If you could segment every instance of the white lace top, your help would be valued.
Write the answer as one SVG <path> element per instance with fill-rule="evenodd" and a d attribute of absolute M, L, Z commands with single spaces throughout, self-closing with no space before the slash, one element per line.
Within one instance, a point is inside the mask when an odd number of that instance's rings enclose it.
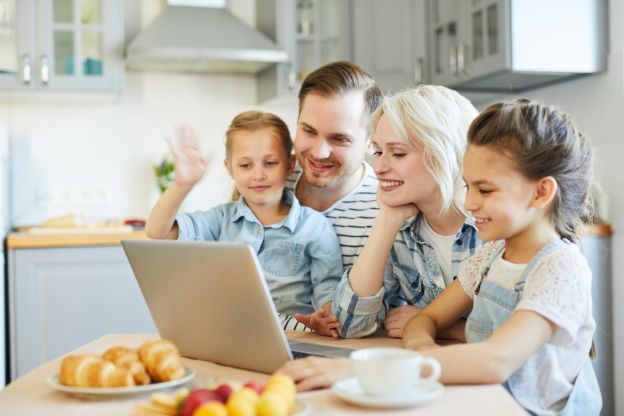
<path fill-rule="evenodd" d="M 557 327 L 551 339 L 539 350 L 509 379 L 510 389 L 515 398 L 526 408 L 538 414 L 549 414 L 561 409 L 570 393 L 575 379 L 588 356 L 596 325 L 592 315 L 591 282 L 591 272 L 586 260 L 576 245 L 569 244 L 551 253 L 540 260 L 526 278 L 523 295 L 514 310 L 529 310 L 539 314 L 554 323 Z M 480 281 L 483 270 L 504 242 L 498 241 L 485 244 L 475 254 L 460 265 L 458 277 L 466 294 L 472 299 Z M 512 288 L 522 275 L 523 268 L 503 260 L 500 256 L 494 260 L 487 279 L 505 288 Z"/>

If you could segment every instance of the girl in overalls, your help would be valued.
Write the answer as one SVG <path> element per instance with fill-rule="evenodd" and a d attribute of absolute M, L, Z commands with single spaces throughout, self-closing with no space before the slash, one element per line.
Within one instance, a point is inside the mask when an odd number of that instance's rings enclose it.
<path fill-rule="evenodd" d="M 597 415 L 601 408 L 601 396 L 590 359 L 595 323 L 592 316 L 591 271 L 579 248 L 573 243 L 580 219 L 587 211 L 589 190 L 592 177 L 592 152 L 589 142 L 577 132 L 569 116 L 556 109 L 525 100 L 498 104 L 487 107 L 472 123 L 468 135 L 468 145 L 464 158 L 464 179 L 468 189 L 465 207 L 474 217 L 482 240 L 488 242 L 460 266 L 457 280 L 405 326 L 403 344 L 438 359 L 442 366 L 442 383 L 502 383 L 522 406 L 532 414 Z M 440 347 L 435 344 L 436 335 L 472 309 L 466 324 L 466 344 Z"/>

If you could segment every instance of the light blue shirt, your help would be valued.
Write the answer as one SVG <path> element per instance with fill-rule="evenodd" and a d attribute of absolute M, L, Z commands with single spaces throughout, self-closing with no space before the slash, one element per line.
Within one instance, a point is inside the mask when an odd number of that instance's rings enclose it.
<path fill-rule="evenodd" d="M 335 232 L 330 222 L 321 214 L 310 208 L 301 206 L 291 191 L 284 190 L 284 202 L 291 207 L 288 216 L 278 224 L 265 226 L 260 223 L 242 197 L 238 201 L 219 205 L 207 211 L 179 214 L 176 218 L 179 229 L 179 240 L 209 240 L 245 243 L 251 246 L 257 254 L 278 312 L 286 314 L 302 313 L 308 314 L 313 312 L 331 299 L 343 272 L 340 246 Z"/>
<path fill-rule="evenodd" d="M 419 233 L 420 215 L 406 221 L 395 239 L 385 267 L 383 285 L 375 295 L 365 297 L 356 295 L 351 288 L 348 278 L 351 269 L 346 270 L 336 290 L 333 302 L 333 312 L 341 324 L 341 336 L 347 338 L 363 337 L 376 331 L 383 322 L 390 307 L 408 304 L 424 308 L 440 294 L 445 287 L 443 275 L 433 246 L 422 239 Z M 472 224 L 464 223 L 456 236 L 452 249 L 452 263 L 451 268 L 452 276 L 456 276 L 459 264 L 472 255 L 480 244 L 477 230 Z"/>

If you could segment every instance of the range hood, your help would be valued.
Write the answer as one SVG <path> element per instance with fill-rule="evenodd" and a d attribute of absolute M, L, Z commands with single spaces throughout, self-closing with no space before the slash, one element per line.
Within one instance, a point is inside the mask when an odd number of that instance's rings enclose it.
<path fill-rule="evenodd" d="M 225 7 L 197 7 L 174 5 L 170 2 L 148 27 L 128 44 L 126 52 L 126 66 L 131 70 L 194 72 L 255 73 L 274 63 L 287 62 L 287 52 L 280 49 L 266 36 L 254 30 L 232 15 Z"/>

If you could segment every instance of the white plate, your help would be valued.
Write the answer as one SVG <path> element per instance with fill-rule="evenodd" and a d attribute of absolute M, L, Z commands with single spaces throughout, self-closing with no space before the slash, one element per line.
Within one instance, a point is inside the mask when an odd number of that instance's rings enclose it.
<path fill-rule="evenodd" d="M 189 367 L 185 367 L 185 373 L 183 377 L 179 379 L 171 381 L 155 383 L 144 385 L 124 387 L 77 387 L 67 386 L 59 383 L 59 373 L 52 375 L 48 378 L 48 382 L 54 389 L 65 392 L 74 394 L 94 396 L 123 395 L 127 395 L 138 394 L 177 386 L 186 383 L 195 377 L 195 370 Z"/>
<path fill-rule="evenodd" d="M 398 408 L 414 406 L 427 402 L 441 395 L 444 389 L 443 385 L 437 382 L 422 382 L 418 384 L 407 394 L 398 396 L 372 396 L 365 393 L 356 378 L 350 378 L 335 383 L 332 387 L 332 392 L 346 401 L 355 404 L 369 407 L 386 408 Z"/>

